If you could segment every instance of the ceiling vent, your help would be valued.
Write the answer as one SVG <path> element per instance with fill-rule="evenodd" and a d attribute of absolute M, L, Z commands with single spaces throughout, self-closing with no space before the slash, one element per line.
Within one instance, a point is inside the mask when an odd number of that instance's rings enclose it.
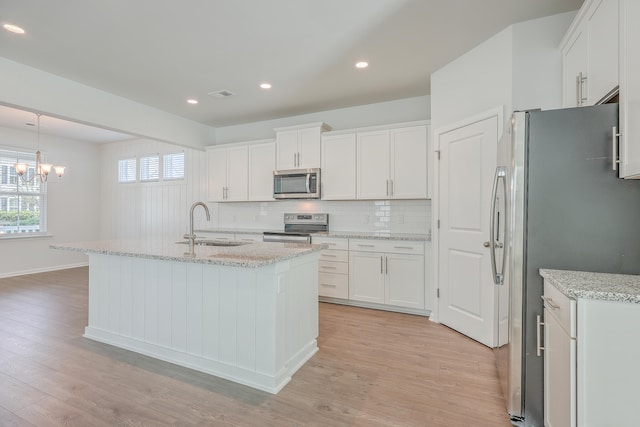
<path fill-rule="evenodd" d="M 228 90 L 218 90 L 220 91 L 209 92 L 208 95 L 215 98 L 224 98 L 229 97 L 234 95 L 234 93 Z"/>

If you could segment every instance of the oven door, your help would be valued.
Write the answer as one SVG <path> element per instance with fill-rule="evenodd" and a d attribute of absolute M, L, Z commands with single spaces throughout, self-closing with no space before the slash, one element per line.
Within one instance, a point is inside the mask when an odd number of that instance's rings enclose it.
<path fill-rule="evenodd" d="M 302 169 L 298 170 L 274 171 L 274 199 L 312 199 L 320 197 L 320 169 Z"/>
<path fill-rule="evenodd" d="M 263 232 L 263 242 L 295 243 L 302 243 L 311 244 L 311 235 L 308 233 L 298 233 L 272 232 Z"/>

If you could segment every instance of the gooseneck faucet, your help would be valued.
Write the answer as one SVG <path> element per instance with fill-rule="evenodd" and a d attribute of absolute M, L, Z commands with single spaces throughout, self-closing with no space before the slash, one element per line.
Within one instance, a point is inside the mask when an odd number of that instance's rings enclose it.
<path fill-rule="evenodd" d="M 206 217 L 207 221 L 210 221 L 210 213 L 208 208 L 206 204 L 202 202 L 196 202 L 191 206 L 190 211 L 189 234 L 185 234 L 184 238 L 189 240 L 189 254 L 195 256 L 194 248 L 195 244 L 196 235 L 194 233 L 194 211 L 197 206 L 201 206 L 205 209 Z"/>

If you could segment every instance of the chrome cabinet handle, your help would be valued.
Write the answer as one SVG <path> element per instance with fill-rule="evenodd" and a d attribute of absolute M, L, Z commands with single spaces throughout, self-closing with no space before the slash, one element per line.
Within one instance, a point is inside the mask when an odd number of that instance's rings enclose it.
<path fill-rule="evenodd" d="M 580 80 L 580 75 L 576 75 L 576 106 L 581 106 L 581 102 L 580 85 L 581 87 Z"/>
<path fill-rule="evenodd" d="M 357 244 L 358 247 L 374 247 L 374 245 L 364 244 Z"/>
<path fill-rule="evenodd" d="M 545 350 L 545 349 L 541 344 L 541 327 L 545 325 L 544 324 L 541 320 L 541 316 L 537 314 L 536 319 L 536 353 L 539 358 L 541 356 L 541 352 Z"/>
<path fill-rule="evenodd" d="M 389 180 L 390 184 L 390 187 L 389 196 L 393 196 L 394 192 L 394 184 L 393 179 L 391 179 Z"/>
<path fill-rule="evenodd" d="M 612 129 L 612 170 L 617 171 L 619 162 L 621 161 L 618 159 L 618 137 L 622 135 L 621 134 L 617 132 L 617 128 L 615 125 Z"/>
<path fill-rule="evenodd" d="M 584 97 L 584 83 L 587 79 L 587 77 L 583 75 L 582 71 L 578 74 L 579 88 L 579 106 L 583 106 L 586 100 L 587 101 L 588 101 L 588 97 Z"/>
<path fill-rule="evenodd" d="M 331 254 L 324 254 L 324 253 L 320 255 L 323 257 L 328 257 L 335 258 L 338 256 Z"/>
<path fill-rule="evenodd" d="M 323 269 L 336 270 L 337 268 L 338 267 L 329 266 L 321 266 L 319 267 Z"/>
<path fill-rule="evenodd" d="M 328 287 L 332 288 L 336 288 L 337 287 L 336 285 L 328 284 L 321 283 L 320 286 Z"/>
<path fill-rule="evenodd" d="M 553 298 L 542 296 L 542 300 L 544 301 L 544 305 L 554 310 L 556 310 L 560 309 L 560 306 L 555 303 L 552 299 Z"/>
<path fill-rule="evenodd" d="M 394 246 L 395 249 L 404 249 L 411 250 L 415 249 L 413 247 L 405 246 Z"/>
<path fill-rule="evenodd" d="M 380 273 L 383 274 L 383 256 L 381 256 L 380 259 L 381 263 L 380 264 Z"/>
<path fill-rule="evenodd" d="M 388 274 L 388 257 L 385 256 L 385 274 L 389 275 Z"/>

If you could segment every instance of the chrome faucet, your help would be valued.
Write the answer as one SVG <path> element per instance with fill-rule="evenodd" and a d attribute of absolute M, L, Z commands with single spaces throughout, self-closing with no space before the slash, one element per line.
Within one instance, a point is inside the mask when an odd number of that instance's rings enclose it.
<path fill-rule="evenodd" d="M 195 202 L 191 207 L 190 212 L 189 233 L 184 235 L 184 238 L 189 240 L 189 253 L 191 256 L 195 256 L 194 248 L 195 244 L 196 235 L 194 233 L 193 227 L 194 219 L 194 211 L 197 206 L 201 206 L 205 209 L 206 217 L 207 221 L 210 221 L 210 213 L 208 208 L 206 204 L 202 202 Z"/>

